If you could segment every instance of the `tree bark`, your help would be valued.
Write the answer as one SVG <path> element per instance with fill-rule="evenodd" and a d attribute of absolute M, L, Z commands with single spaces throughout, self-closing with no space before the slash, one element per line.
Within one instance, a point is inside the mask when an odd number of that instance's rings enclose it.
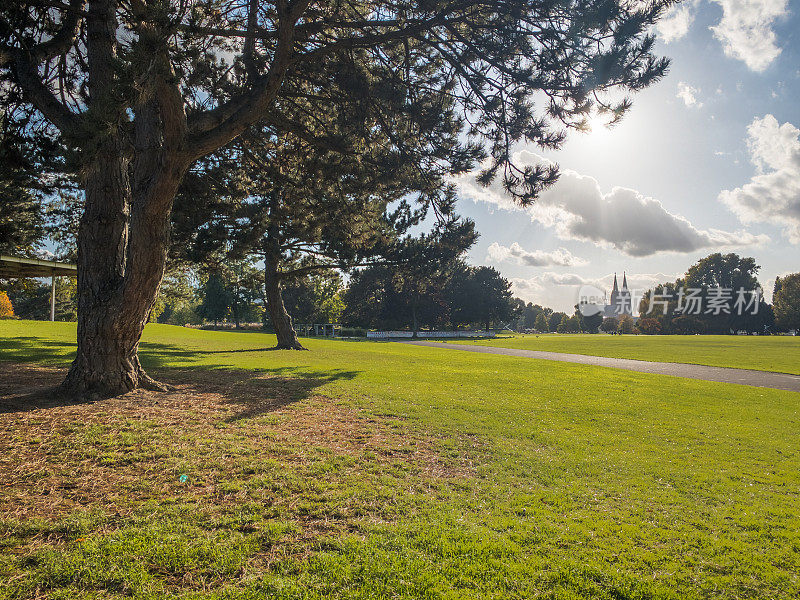
<path fill-rule="evenodd" d="M 265 254 L 265 288 L 267 307 L 274 330 L 277 337 L 277 344 L 276 348 L 281 349 L 306 350 L 301 344 L 293 327 L 291 317 L 288 313 L 282 300 L 281 285 L 277 260 L 269 254 Z"/>
<path fill-rule="evenodd" d="M 77 303 L 78 313 L 77 354 L 65 380 L 64 387 L 70 393 L 81 396 L 108 397 L 127 392 L 140 386 L 158 389 L 165 389 L 144 373 L 138 358 L 138 344 L 156 297 L 165 258 L 165 242 L 161 247 L 150 235 L 146 241 L 141 239 L 143 227 L 131 228 L 131 189 L 128 173 L 129 163 L 117 137 L 111 135 L 98 150 L 97 156 L 86 175 L 85 192 L 86 202 L 80 225 L 78 249 L 78 274 Z M 166 220 L 160 228 L 159 238 L 166 238 Z"/>

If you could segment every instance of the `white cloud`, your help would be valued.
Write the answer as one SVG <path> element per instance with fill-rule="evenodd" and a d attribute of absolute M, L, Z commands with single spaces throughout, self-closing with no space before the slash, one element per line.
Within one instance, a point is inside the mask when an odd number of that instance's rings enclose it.
<path fill-rule="evenodd" d="M 573 273 L 557 273 L 549 271 L 529 278 L 510 278 L 513 293 L 524 300 L 542 304 L 544 306 L 551 306 L 557 310 L 571 307 L 577 302 L 578 288 L 584 285 L 595 285 L 599 287 L 602 282 L 598 279 L 587 278 Z"/>
<path fill-rule="evenodd" d="M 535 203 L 526 209 L 532 220 L 554 229 L 560 238 L 594 242 L 597 246 L 612 247 L 632 256 L 647 256 L 663 251 L 687 253 L 706 248 L 740 247 L 766 242 L 766 236 L 754 236 L 742 231 L 732 232 L 715 229 L 702 230 L 695 227 L 685 218 L 667 211 L 659 201 L 645 196 L 635 190 L 617 187 L 606 193 L 602 192 L 596 179 L 563 169 L 560 179 L 554 186 L 543 192 Z M 487 202 L 504 209 L 520 210 L 503 190 L 501 182 L 495 181 L 488 187 L 482 187 L 475 180 L 474 175 L 466 175 L 456 179 L 462 194 L 475 200 Z M 520 165 L 544 162 L 543 158 L 530 152 L 524 151 L 515 155 L 515 162 Z"/>
<path fill-rule="evenodd" d="M 582 285 L 596 282 L 592 279 L 588 279 L 576 274 L 567 273 L 563 274 L 552 272 L 546 272 L 529 278 L 511 278 L 512 285 L 515 289 L 530 290 L 540 290 L 544 289 L 548 286 L 559 286 Z"/>
<path fill-rule="evenodd" d="M 722 191 L 719 199 L 734 211 L 743 223 L 761 222 L 772 223 L 783 227 L 784 233 L 791 243 L 800 245 L 800 129 L 788 122 L 780 125 L 774 115 L 768 114 L 761 119 L 757 118 L 747 127 L 748 145 L 752 163 L 756 165 L 757 173 L 749 182 L 739 188 Z"/>
<path fill-rule="evenodd" d="M 660 39 L 666 43 L 669 43 L 681 39 L 687 34 L 694 19 L 694 3 L 685 2 L 674 6 L 668 10 L 664 16 L 658 21 L 656 28 Z"/>
<path fill-rule="evenodd" d="M 495 262 L 514 261 L 520 264 L 537 267 L 542 266 L 576 266 L 586 264 L 586 261 L 570 253 L 567 249 L 561 248 L 549 252 L 540 250 L 527 251 L 516 242 L 507 247 L 495 242 L 487 248 L 487 259 Z"/>
<path fill-rule="evenodd" d="M 722 6 L 723 16 L 719 24 L 711 28 L 715 36 L 723 45 L 726 55 L 743 61 L 752 71 L 764 71 L 781 52 L 776 42 L 776 35 L 773 29 L 775 21 L 788 14 L 788 0 L 711 0 Z"/>
<path fill-rule="evenodd" d="M 699 94 L 700 90 L 682 81 L 677 84 L 677 92 L 676 97 L 680 98 L 684 102 L 687 107 L 694 107 L 699 108 L 703 106 L 703 103 L 698 101 L 697 96 Z"/>

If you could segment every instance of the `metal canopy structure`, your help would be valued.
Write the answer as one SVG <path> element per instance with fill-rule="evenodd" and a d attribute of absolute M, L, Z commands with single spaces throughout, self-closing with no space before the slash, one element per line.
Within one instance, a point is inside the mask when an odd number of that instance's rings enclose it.
<path fill-rule="evenodd" d="M 76 265 L 51 261 L 18 257 L 7 255 L 0 255 L 0 279 L 23 278 L 51 278 L 51 309 L 50 320 L 55 321 L 55 277 L 60 276 L 77 276 L 77 269 Z"/>
<path fill-rule="evenodd" d="M 32 278 L 58 276 L 77 276 L 77 269 L 76 265 L 51 261 L 18 257 L 6 255 L 0 255 L 0 279 L 17 278 Z"/>

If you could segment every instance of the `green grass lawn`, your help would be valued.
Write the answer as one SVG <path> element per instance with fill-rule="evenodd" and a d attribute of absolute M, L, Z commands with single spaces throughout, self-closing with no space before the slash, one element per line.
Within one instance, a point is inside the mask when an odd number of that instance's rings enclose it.
<path fill-rule="evenodd" d="M 462 341 L 454 342 L 530 350 L 548 351 L 662 362 L 675 362 L 800 374 L 800 336 L 683 336 L 673 335 L 665 336 L 585 334 L 503 335 L 496 339 Z"/>
<path fill-rule="evenodd" d="M 275 336 L 246 332 L 206 332 L 156 324 L 147 328 L 141 350 L 144 366 L 164 380 L 205 390 L 207 395 L 134 393 L 127 399 L 0 413 L 0 510 L 0 598 L 547 598 L 570 599 L 797 598 L 800 586 L 800 394 L 562 363 L 386 343 L 307 340 L 311 352 L 267 351 Z M 73 350 L 74 324 L 0 321 L 0 374 L 14 378 L 26 368 L 12 363 L 67 365 Z M 705 343 L 705 338 L 686 338 L 683 343 Z"/>

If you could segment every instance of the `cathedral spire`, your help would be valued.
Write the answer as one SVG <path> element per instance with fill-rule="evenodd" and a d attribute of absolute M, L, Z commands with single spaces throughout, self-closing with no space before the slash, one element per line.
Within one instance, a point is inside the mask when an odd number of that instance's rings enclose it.
<path fill-rule="evenodd" d="M 618 291 L 617 275 L 615 271 L 614 276 L 614 277 L 612 293 L 615 291 Z"/>
<path fill-rule="evenodd" d="M 623 279 L 622 288 L 623 290 L 627 290 L 628 288 L 627 284 L 626 275 L 624 271 L 623 274 Z"/>

